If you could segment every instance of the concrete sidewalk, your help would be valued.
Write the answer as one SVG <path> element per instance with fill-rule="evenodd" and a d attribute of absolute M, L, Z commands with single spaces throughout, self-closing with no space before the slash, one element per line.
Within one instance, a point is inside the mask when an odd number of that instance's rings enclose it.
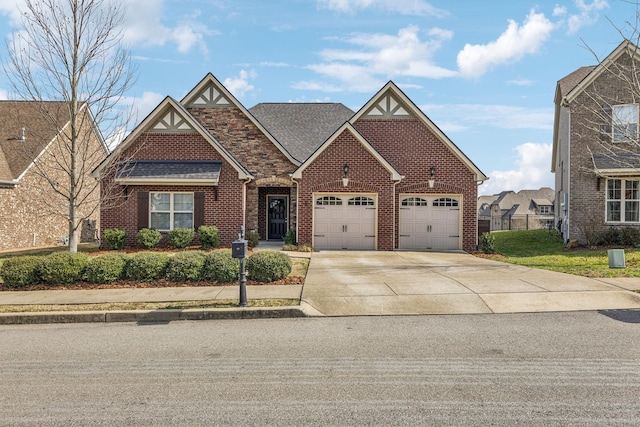
<path fill-rule="evenodd" d="M 0 313 L 0 324 L 69 322 L 150 321 L 156 322 L 191 319 L 322 316 L 512 313 L 591 310 L 640 309 L 640 294 L 632 291 L 640 291 L 640 279 L 593 279 L 519 266 L 478 258 L 463 252 L 422 252 L 325 251 L 313 253 L 304 285 L 247 286 L 247 299 L 301 299 L 301 306 L 264 308 L 235 307 L 222 309 L 146 310 L 21 313 Z M 0 292 L 0 305 L 50 305 L 227 300 L 239 299 L 239 286 L 235 286 L 43 291 L 14 291 Z"/>
<path fill-rule="evenodd" d="M 302 301 L 323 315 L 334 316 L 365 315 L 510 313 L 619 309 L 640 309 L 640 294 L 633 292 L 640 289 L 640 279 L 593 279 L 525 267 L 479 258 L 463 252 L 392 252 L 325 251 L 314 253 L 305 282 Z"/>
<path fill-rule="evenodd" d="M 127 303 L 161 303 L 166 302 L 239 300 L 239 285 L 231 286 L 147 288 L 134 288 L 90 290 L 9 291 L 0 293 L 0 305 L 69 305 Z M 165 322 L 177 320 L 229 319 L 250 318 L 297 317 L 306 316 L 298 305 L 278 307 L 245 307 L 186 309 L 73 311 L 0 313 L 0 324 L 57 323 L 96 322 Z M 263 286 L 247 286 L 247 299 L 291 299 L 300 300 L 303 285 L 265 285 Z"/>

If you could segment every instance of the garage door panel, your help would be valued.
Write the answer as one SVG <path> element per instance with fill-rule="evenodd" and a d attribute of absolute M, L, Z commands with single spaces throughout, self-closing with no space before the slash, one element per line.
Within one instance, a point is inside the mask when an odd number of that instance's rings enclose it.
<path fill-rule="evenodd" d="M 458 198 L 454 197 L 435 195 L 415 195 L 411 196 L 402 196 L 400 200 L 399 223 L 399 249 L 431 249 L 440 250 L 459 249 L 459 216 L 460 212 Z"/>
<path fill-rule="evenodd" d="M 367 195 L 353 195 L 335 194 L 315 198 L 315 203 L 332 203 L 332 205 L 326 205 L 314 210 L 314 222 L 313 227 L 315 249 L 375 249 L 376 220 L 377 212 L 374 199 Z"/>

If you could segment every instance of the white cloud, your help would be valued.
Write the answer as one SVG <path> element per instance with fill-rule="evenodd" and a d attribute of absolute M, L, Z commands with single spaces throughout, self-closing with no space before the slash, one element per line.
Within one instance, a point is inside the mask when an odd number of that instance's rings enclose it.
<path fill-rule="evenodd" d="M 476 45 L 466 44 L 463 49 L 458 53 L 457 62 L 460 72 L 467 77 L 479 77 L 495 66 L 507 63 L 511 63 L 519 60 L 526 55 L 537 53 L 554 28 L 554 24 L 541 13 L 536 13 L 532 10 L 521 26 L 513 20 L 509 20 L 508 28 L 497 40 L 483 45 Z"/>
<path fill-rule="evenodd" d="M 174 27 L 163 25 L 163 18 L 164 0 L 124 0 L 123 5 L 125 14 L 124 19 L 124 40 L 131 44 L 140 44 L 152 46 L 163 46 L 167 44 L 175 44 L 179 52 L 183 53 L 187 52 L 196 46 L 203 52 L 208 51 L 203 37 L 216 33 L 198 21 L 200 12 L 196 11 L 179 19 L 179 23 Z M 0 0 L 0 13 L 10 17 L 10 24 L 15 27 L 20 26 L 21 16 L 20 11 L 26 11 L 25 0 Z"/>
<path fill-rule="evenodd" d="M 251 70 L 252 71 L 241 70 L 239 76 L 235 78 L 226 78 L 223 83 L 226 88 L 237 97 L 239 98 L 243 97 L 246 93 L 251 91 L 255 89 L 255 87 L 249 83 L 249 80 L 254 79 L 257 75 L 255 71 Z"/>
<path fill-rule="evenodd" d="M 396 35 L 382 34 L 355 34 L 344 41 L 355 47 L 352 49 L 325 49 L 319 53 L 324 62 L 307 67 L 324 77 L 337 81 L 337 83 L 297 82 L 296 87 L 308 86 L 337 88 L 357 92 L 368 92 L 378 89 L 384 81 L 397 76 L 406 76 L 428 78 L 440 78 L 456 76 L 456 72 L 435 65 L 431 59 L 434 53 L 441 48 L 442 44 L 454 35 L 451 31 L 435 28 L 427 32 L 429 39 L 425 41 L 420 39 L 420 28 L 412 25 L 399 30 Z"/>
<path fill-rule="evenodd" d="M 515 79 L 506 81 L 508 85 L 521 86 L 532 86 L 534 83 L 534 81 L 527 79 L 522 78 L 519 78 Z"/>
<path fill-rule="evenodd" d="M 342 13 L 354 13 L 360 9 L 374 9 L 406 15 L 433 16 L 442 17 L 449 15 L 447 11 L 435 7 L 429 3 L 423 0 L 318 0 L 318 6 L 327 9 Z"/>
<path fill-rule="evenodd" d="M 124 37 L 126 41 L 132 44 L 141 44 L 149 46 L 164 46 L 168 44 L 175 44 L 179 52 L 185 53 L 197 46 L 201 52 L 208 52 L 204 37 L 215 33 L 198 21 L 199 11 L 194 11 L 191 15 L 183 16 L 175 27 L 170 27 L 163 24 L 163 18 L 164 0 L 147 0 L 143 2 L 136 0 L 126 0 L 125 8 Z"/>
<path fill-rule="evenodd" d="M 599 18 L 598 12 L 609 7 L 609 6 L 606 0 L 595 0 L 590 3 L 587 3 L 583 0 L 573 0 L 578 10 L 578 14 L 570 14 L 567 20 L 568 28 L 568 34 L 574 34 L 582 27 L 595 23 Z"/>
<path fill-rule="evenodd" d="M 527 108 L 504 105 L 486 104 L 427 104 L 419 107 L 436 123 L 456 123 L 458 127 L 467 129 L 482 126 L 488 126 L 503 129 L 528 129 L 553 130 L 553 108 Z"/>
<path fill-rule="evenodd" d="M 490 179 L 484 183 L 479 188 L 479 194 L 484 195 L 489 195 L 496 194 L 502 191 L 519 191 L 523 189 L 537 189 L 543 187 L 554 187 L 553 175 L 550 171 L 551 163 L 552 144 L 543 144 L 528 142 L 518 146 L 513 149 L 516 153 L 515 168 L 511 170 L 495 170 L 489 173 Z"/>
<path fill-rule="evenodd" d="M 0 0 L 0 14 L 6 15 L 10 17 L 10 24 L 13 26 L 18 26 L 20 22 L 21 18 L 20 10 L 25 10 L 26 8 L 24 0 Z"/>

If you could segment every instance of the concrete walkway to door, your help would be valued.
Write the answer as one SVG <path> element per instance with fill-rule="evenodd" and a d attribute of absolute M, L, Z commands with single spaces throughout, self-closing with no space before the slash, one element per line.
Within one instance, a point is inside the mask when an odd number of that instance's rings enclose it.
<path fill-rule="evenodd" d="M 593 279 L 508 264 L 479 258 L 463 252 L 446 252 L 322 251 L 313 253 L 302 294 L 302 303 L 307 314 L 334 316 L 365 315 L 437 314 L 510 313 L 586 310 L 640 309 L 640 294 L 631 291 L 640 289 L 640 279 Z"/>

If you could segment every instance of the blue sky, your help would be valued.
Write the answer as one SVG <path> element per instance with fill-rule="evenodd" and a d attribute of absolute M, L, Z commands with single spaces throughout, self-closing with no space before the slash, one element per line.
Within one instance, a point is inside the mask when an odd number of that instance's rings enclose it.
<path fill-rule="evenodd" d="M 487 2 L 475 0 L 434 1 L 416 0 L 122 0 L 126 5 L 125 39 L 139 72 L 127 101 L 134 105 L 141 121 L 167 94 L 179 100 L 210 71 L 248 108 L 260 102 L 340 102 L 356 111 L 391 79 L 413 100 L 490 179 L 479 188 L 479 195 L 554 185 L 550 168 L 555 82 L 581 66 L 597 63 L 594 54 L 604 57 L 623 40 L 619 30 L 628 36 L 636 21 L 636 7 L 627 0 L 555 0 Z M 15 30 L 23 0 L 0 0 L 0 31 L 7 36 Z M 0 76 L 0 98 L 12 98 L 5 78 Z M 6 57 L 4 46 L 0 46 L 0 57 Z"/>

